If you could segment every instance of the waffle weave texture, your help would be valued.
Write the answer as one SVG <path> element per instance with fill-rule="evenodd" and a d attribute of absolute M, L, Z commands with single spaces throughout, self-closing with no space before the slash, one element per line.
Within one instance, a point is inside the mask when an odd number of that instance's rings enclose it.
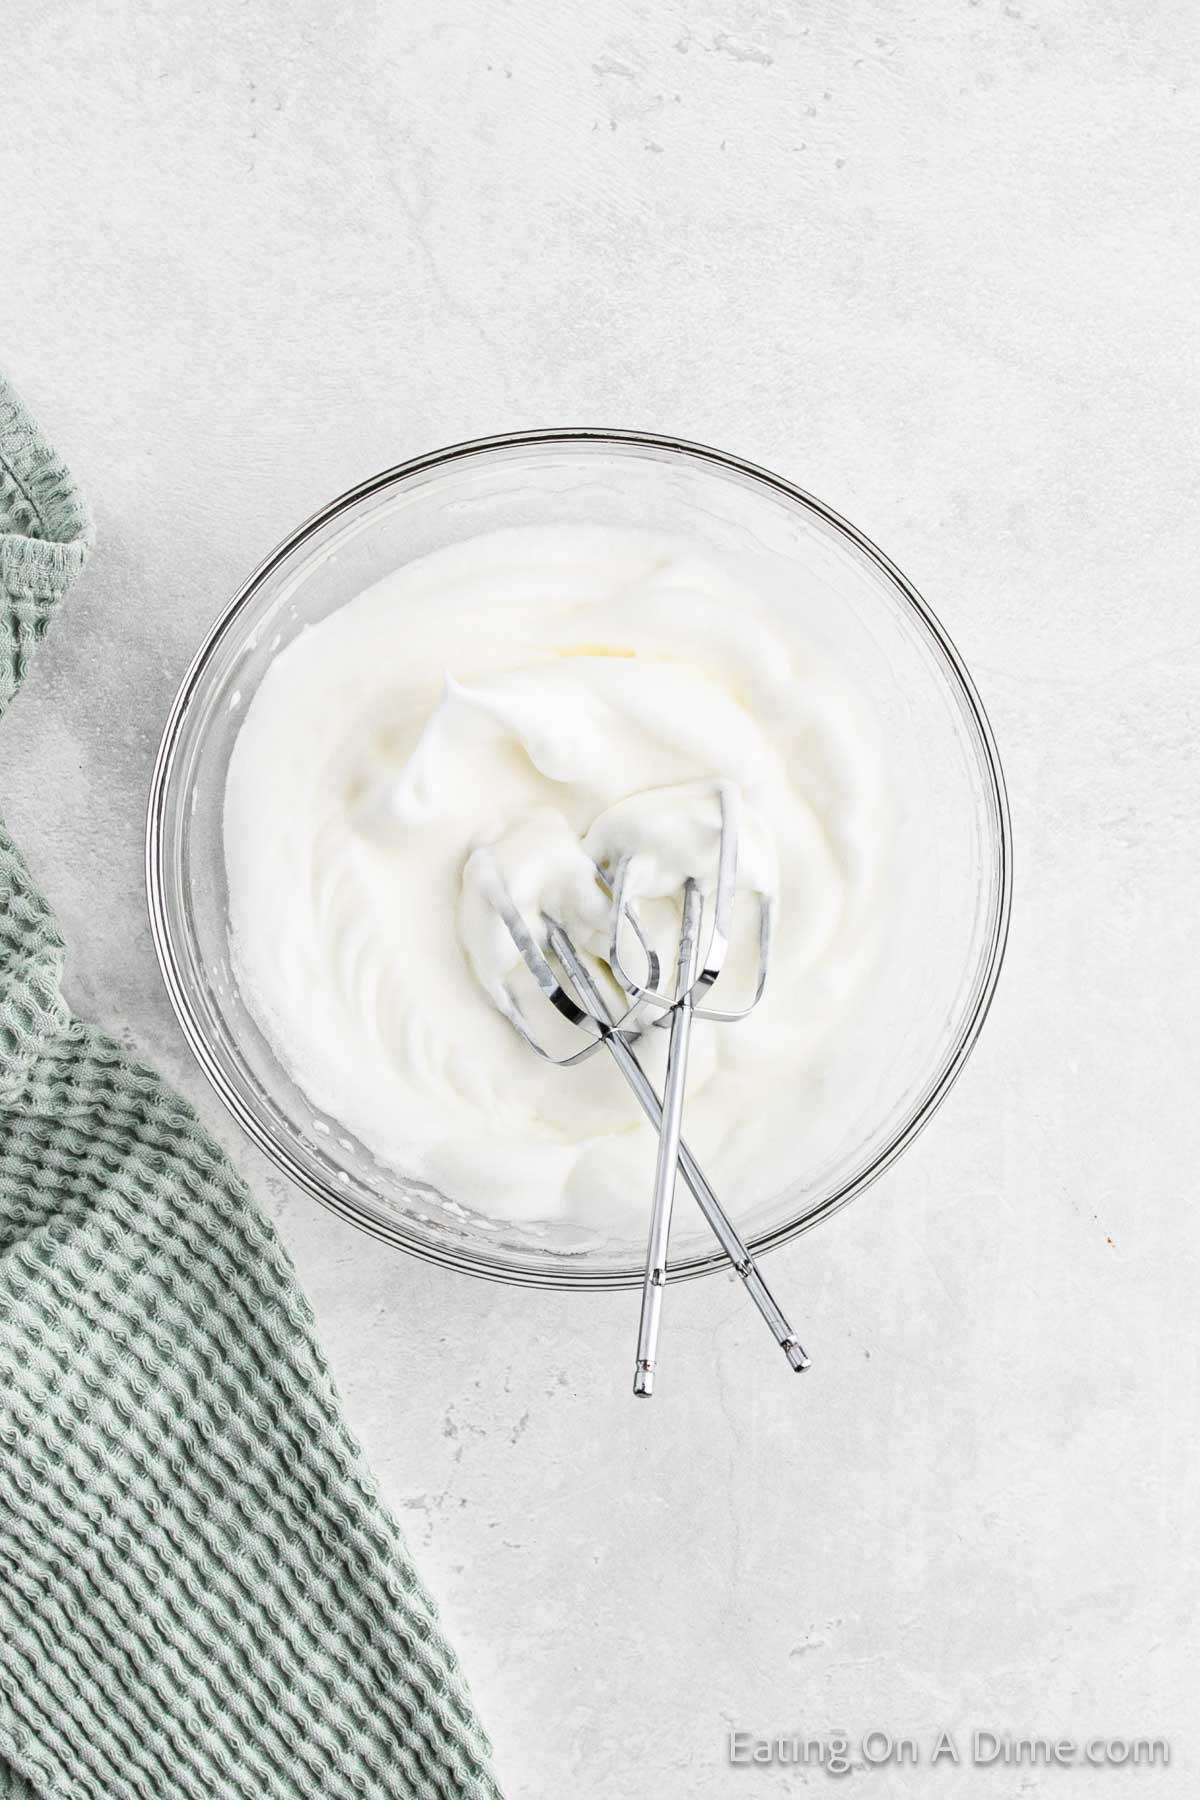
<path fill-rule="evenodd" d="M 53 917 L 0 823 L 0 1797 L 4 1800 L 342 1799 L 498 1800 L 485 1740 L 430 1600 L 345 1424 L 306 1302 L 273 1227 L 185 1102 L 102 1032 L 74 1018 L 60 995 L 64 948 Z M 0 715 L 11 700 L 54 607 L 83 565 L 92 533 L 79 492 L 10 389 L 0 380 Z"/>

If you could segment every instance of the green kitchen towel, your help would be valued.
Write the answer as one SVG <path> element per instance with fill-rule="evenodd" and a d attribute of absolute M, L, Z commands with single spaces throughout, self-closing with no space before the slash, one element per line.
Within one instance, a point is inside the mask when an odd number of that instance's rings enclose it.
<path fill-rule="evenodd" d="M 308 1307 L 274 1229 L 186 1103 L 107 1035 L 73 1017 L 60 994 L 64 947 L 52 915 L 0 824 L 0 1798 L 15 1800 L 173 1800 L 177 1797 L 314 1800 L 385 1796 L 497 1800 L 485 1740 L 433 1607 L 345 1423 Z M 0 714 L 12 698 L 55 606 L 83 565 L 92 533 L 80 493 L 11 390 L 0 380 Z"/>

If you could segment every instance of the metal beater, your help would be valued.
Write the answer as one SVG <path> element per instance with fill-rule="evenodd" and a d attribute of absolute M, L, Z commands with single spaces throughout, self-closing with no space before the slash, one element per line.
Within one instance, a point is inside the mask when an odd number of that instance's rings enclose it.
<path fill-rule="evenodd" d="M 629 893 L 633 856 L 625 855 L 597 867 L 597 880 L 611 900 L 607 972 L 591 970 L 561 922 L 543 913 L 540 934 L 523 918 L 489 850 L 477 850 L 472 857 L 473 877 L 502 921 L 537 987 L 557 1012 L 585 1035 L 589 1041 L 574 1054 L 556 1055 L 533 1029 L 512 984 L 504 984 L 496 995 L 509 1022 L 540 1057 L 563 1068 L 580 1064 L 602 1047 L 609 1051 L 659 1136 L 642 1297 L 634 1382 L 635 1395 L 649 1398 L 653 1393 L 673 1202 L 679 1171 L 724 1251 L 795 1372 L 808 1367 L 808 1357 L 769 1290 L 748 1249 L 683 1140 L 682 1119 L 692 1022 L 697 1017 L 728 1023 L 748 1016 L 764 992 L 770 955 L 771 914 L 767 895 L 758 895 L 758 949 L 756 979 L 750 1001 L 736 1009 L 720 1010 L 698 1004 L 720 976 L 730 944 L 737 871 L 739 794 L 732 784 L 719 784 L 720 826 L 715 887 L 708 903 L 699 877 L 690 874 L 683 883 L 673 993 L 660 992 L 661 963 Z M 662 1100 L 632 1047 L 647 1028 L 664 1027 L 670 1032 Z M 629 973 L 621 941 L 631 935 L 646 965 L 641 981 Z M 707 943 L 700 949 L 705 912 L 712 913 Z M 616 1002 L 603 991 L 611 978 Z"/>

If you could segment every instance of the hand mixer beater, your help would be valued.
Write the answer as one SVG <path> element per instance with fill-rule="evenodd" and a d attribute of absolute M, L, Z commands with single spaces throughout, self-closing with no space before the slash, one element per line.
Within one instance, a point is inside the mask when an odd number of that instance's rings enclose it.
<path fill-rule="evenodd" d="M 692 1026 L 697 1018 L 730 1024 L 749 1015 L 763 994 L 770 960 L 771 906 L 766 892 L 757 894 L 757 967 L 748 1002 L 724 1011 L 702 1003 L 722 972 L 730 946 L 737 878 L 740 795 L 731 782 L 714 788 L 719 815 L 715 876 L 709 894 L 700 873 L 686 873 L 678 899 L 679 925 L 672 992 L 661 991 L 662 961 L 637 906 L 638 851 L 623 849 L 603 856 L 596 866 L 596 880 L 609 901 L 608 955 L 602 964 L 579 949 L 560 920 L 544 912 L 533 925 L 518 908 L 490 849 L 476 849 L 470 861 L 470 877 L 504 924 L 541 997 L 588 1040 L 576 1051 L 559 1055 L 529 1021 L 527 1008 L 510 981 L 493 996 L 524 1041 L 542 1058 L 563 1068 L 578 1065 L 604 1047 L 611 1055 L 658 1135 L 658 1143 L 636 1353 L 634 1394 L 647 1398 L 653 1395 L 674 1197 L 679 1173 L 794 1371 L 803 1371 L 810 1361 L 768 1288 L 750 1252 L 683 1139 L 682 1123 Z M 649 1029 L 665 1029 L 669 1035 L 661 1099 L 634 1046 Z M 628 968 L 631 941 L 642 963 L 640 980 Z"/>

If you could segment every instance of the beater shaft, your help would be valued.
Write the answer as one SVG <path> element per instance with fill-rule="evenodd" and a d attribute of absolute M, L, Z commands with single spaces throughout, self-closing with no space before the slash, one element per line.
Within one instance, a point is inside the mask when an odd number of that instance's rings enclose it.
<path fill-rule="evenodd" d="M 684 1178 L 706 1221 L 794 1371 L 801 1372 L 809 1366 L 809 1358 L 770 1291 L 749 1250 L 682 1138 L 679 1145 L 679 1165 Z M 661 1131 L 664 1110 L 655 1089 L 633 1049 L 613 1023 L 607 1003 L 566 933 L 557 925 L 550 929 L 550 942 L 580 998 L 602 1030 L 603 1041 L 656 1131 Z"/>
<path fill-rule="evenodd" d="M 699 962 L 699 931 L 704 903 L 696 881 L 690 880 L 685 884 L 676 981 L 676 1004 L 672 1012 L 657 1157 L 653 1202 L 642 1296 L 634 1382 L 634 1395 L 649 1398 L 653 1394 L 663 1296 L 667 1275 L 669 1235 L 678 1170 L 687 1067 L 693 1012 L 692 994 Z"/>

